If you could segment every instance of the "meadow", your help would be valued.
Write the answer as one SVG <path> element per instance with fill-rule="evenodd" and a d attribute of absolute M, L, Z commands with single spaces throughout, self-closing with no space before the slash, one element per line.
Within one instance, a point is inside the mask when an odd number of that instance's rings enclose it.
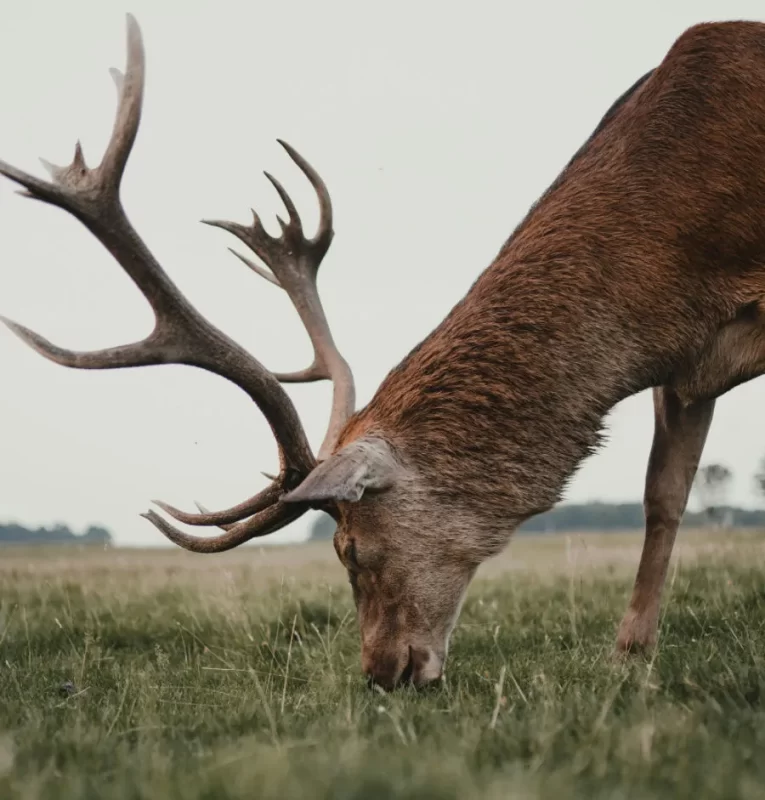
<path fill-rule="evenodd" d="M 615 631 L 629 594 L 642 540 L 639 534 L 518 537 L 504 554 L 484 567 L 472 587 L 454 635 L 444 685 L 421 693 L 408 688 L 388 695 L 368 689 L 360 673 L 358 636 L 349 587 L 329 541 L 294 547 L 250 547 L 218 556 L 198 556 L 177 550 L 3 549 L 0 555 L 0 797 L 4 800 L 48 798 L 306 798 L 765 798 L 765 534 L 684 531 L 680 537 L 668 580 L 658 651 L 651 657 L 619 662 L 611 658 Z"/>

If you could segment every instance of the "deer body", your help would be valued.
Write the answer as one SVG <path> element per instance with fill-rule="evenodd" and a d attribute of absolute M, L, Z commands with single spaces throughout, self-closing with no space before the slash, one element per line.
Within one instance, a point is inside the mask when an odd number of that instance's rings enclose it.
<path fill-rule="evenodd" d="M 459 559 L 476 564 L 504 547 L 517 524 L 553 505 L 580 462 L 598 447 L 603 416 L 625 397 L 655 386 L 656 434 L 646 485 L 647 541 L 636 592 L 619 636 L 620 647 L 650 646 L 655 639 L 659 597 L 671 548 L 711 419 L 714 398 L 765 370 L 765 322 L 760 305 L 765 294 L 765 25 L 719 24 L 694 28 L 679 40 L 662 64 L 588 143 L 528 216 L 465 297 L 435 331 L 389 374 L 368 406 L 351 419 L 340 440 L 341 446 L 370 433 L 387 441 L 417 476 L 416 511 L 396 495 L 378 500 L 397 524 L 378 522 L 377 538 L 389 527 L 413 538 L 385 550 L 415 552 L 418 566 L 427 557 L 411 540 L 424 541 L 443 559 L 444 539 L 454 540 Z M 370 526 L 351 505 L 338 536 L 341 541 Z M 297 493 L 306 497 L 315 475 Z"/>
<path fill-rule="evenodd" d="M 157 332 L 145 342 L 99 354 L 70 354 L 12 322 L 13 329 L 45 356 L 72 367 L 107 368 L 173 361 L 209 369 L 239 384 L 263 410 L 280 444 L 281 471 L 272 486 L 230 510 L 189 514 L 160 503 L 172 517 L 192 525 L 219 525 L 226 532 L 209 540 L 188 536 L 151 511 L 147 516 L 171 540 L 194 551 L 220 551 L 280 528 L 311 507 L 324 509 L 339 521 L 334 547 L 349 573 L 361 629 L 363 671 L 386 689 L 408 679 L 421 686 L 442 676 L 450 636 L 468 585 L 480 562 L 502 550 L 520 522 L 553 506 L 581 461 L 599 447 L 604 416 L 623 398 L 653 387 L 655 431 L 645 486 L 646 539 L 633 594 L 616 640 L 621 650 L 655 644 L 660 599 L 672 547 L 712 417 L 715 397 L 765 372 L 765 25 L 744 22 L 695 25 L 677 40 L 662 63 L 618 100 L 595 131 L 442 324 L 389 373 L 367 407 L 353 414 L 353 378 L 333 342 L 316 290 L 316 271 L 331 242 L 331 206 L 326 188 L 307 162 L 284 145 L 318 191 L 323 218 L 315 239 L 305 239 L 294 207 L 279 183 L 272 179 L 290 214 L 281 239 L 267 237 L 257 218 L 251 227 L 215 222 L 244 241 L 272 270 L 242 260 L 288 293 L 310 333 L 316 356 L 311 368 L 292 375 L 273 375 L 200 317 L 163 274 L 122 215 L 117 189 L 133 139 L 119 125 L 136 132 L 143 84 L 143 51 L 137 26 L 130 22 L 127 72 L 113 141 L 101 166 L 88 171 L 80 155 L 48 185 L 0 162 L 0 171 L 34 195 L 78 215 L 132 274 L 157 314 Z M 316 462 L 280 381 L 332 379 L 335 388 L 332 421 Z M 83 201 L 81 169 L 98 190 Z"/>

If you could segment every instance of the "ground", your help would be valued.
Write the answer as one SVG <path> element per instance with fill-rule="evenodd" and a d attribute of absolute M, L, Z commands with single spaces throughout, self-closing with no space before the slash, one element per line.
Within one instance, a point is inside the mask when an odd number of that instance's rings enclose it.
<path fill-rule="evenodd" d="M 0 798 L 22 798 L 354 798 L 765 798 L 765 534 L 683 532 L 670 572 L 658 651 L 653 658 L 619 663 L 611 659 L 615 631 L 629 594 L 641 544 L 638 534 L 518 537 L 504 555 L 485 566 L 471 589 L 454 637 L 444 687 L 424 693 L 407 690 L 387 695 L 368 690 L 360 675 L 359 643 L 349 589 L 329 541 L 296 548 L 247 548 L 220 556 L 198 556 L 175 550 L 3 550 L 0 556 Z"/>

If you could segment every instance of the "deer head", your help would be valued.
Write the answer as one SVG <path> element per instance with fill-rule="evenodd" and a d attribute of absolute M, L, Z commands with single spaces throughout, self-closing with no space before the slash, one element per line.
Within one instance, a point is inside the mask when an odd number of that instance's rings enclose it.
<path fill-rule="evenodd" d="M 120 200 L 120 184 L 139 126 L 144 92 L 145 56 L 139 25 L 130 14 L 127 18 L 127 67 L 124 75 L 112 69 L 118 93 L 118 106 L 112 135 L 99 166 L 89 167 L 78 142 L 71 165 L 62 168 L 44 162 L 52 178 L 48 183 L 0 161 L 0 173 L 23 187 L 22 194 L 61 208 L 79 220 L 108 250 L 140 290 L 155 312 L 156 327 L 144 341 L 99 351 L 77 352 L 61 348 L 14 321 L 1 320 L 20 338 L 47 359 L 64 366 L 81 369 L 113 369 L 164 364 L 184 364 L 207 370 L 233 382 L 249 395 L 268 422 L 279 447 L 280 470 L 268 487 L 234 507 L 216 512 L 188 513 L 161 502 L 155 504 L 178 522 L 194 526 L 217 526 L 224 532 L 202 539 L 178 529 L 153 510 L 142 515 L 175 544 L 197 553 L 218 553 L 279 530 L 313 508 L 323 509 L 339 522 L 334 545 L 349 575 L 361 627 L 363 669 L 369 677 L 387 689 L 408 678 L 418 685 L 440 678 L 449 637 L 464 591 L 480 558 L 460 535 L 470 522 L 456 513 L 436 511 L 419 473 L 395 438 L 352 420 L 356 395 L 351 371 L 335 345 L 317 292 L 317 272 L 333 238 L 332 207 L 328 190 L 316 171 L 287 142 L 279 142 L 316 190 L 321 213 L 317 234 L 307 238 L 295 205 L 277 179 L 266 173 L 289 214 L 278 238 L 267 234 L 255 212 L 250 226 L 221 221 L 206 222 L 236 235 L 266 266 L 235 253 L 252 271 L 286 292 L 298 312 L 314 348 L 313 364 L 299 373 L 273 373 L 199 314 L 168 276 L 130 223 Z M 330 380 L 334 388 L 330 421 L 317 458 L 312 451 L 293 404 L 281 384 Z"/>

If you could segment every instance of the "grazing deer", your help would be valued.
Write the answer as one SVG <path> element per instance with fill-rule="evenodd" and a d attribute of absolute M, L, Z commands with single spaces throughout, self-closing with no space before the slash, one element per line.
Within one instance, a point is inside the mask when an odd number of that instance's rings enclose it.
<path fill-rule="evenodd" d="M 333 544 L 349 575 L 361 631 L 363 671 L 386 690 L 408 680 L 420 686 L 441 678 L 450 636 L 468 585 L 479 564 L 503 549 L 520 522 L 553 506 L 579 463 L 599 446 L 603 418 L 620 400 L 653 386 L 655 429 L 645 488 L 646 536 L 634 590 L 617 636 L 618 650 L 652 647 L 656 639 L 660 599 L 674 540 L 713 414 L 715 397 L 765 372 L 765 25 L 745 22 L 697 25 L 679 37 L 662 63 L 618 100 L 588 141 L 502 247 L 494 261 L 438 327 L 389 373 L 368 405 L 356 413 L 352 373 L 334 343 L 317 291 L 317 271 L 333 237 L 331 197 L 319 175 L 292 147 L 281 143 L 317 191 L 321 214 L 316 236 L 306 237 L 293 202 L 277 180 L 268 176 L 290 214 L 279 237 L 269 236 L 256 215 L 252 225 L 210 221 L 242 240 L 269 269 L 240 256 L 250 268 L 287 292 L 312 339 L 314 364 L 298 373 L 273 374 L 199 314 L 161 268 L 131 225 L 119 200 L 120 183 L 139 125 L 144 84 L 144 51 L 138 25 L 128 16 L 127 71 L 114 74 L 120 98 L 113 133 L 100 166 L 88 168 L 78 144 L 71 166 L 49 168 L 53 180 L 47 183 L 0 161 L 0 173 L 24 187 L 29 196 L 60 207 L 79 219 L 108 249 L 145 296 L 157 316 L 154 332 L 142 342 L 86 354 L 63 349 L 12 321 L 4 321 L 20 338 L 54 363 L 84 369 L 107 369 L 172 363 L 196 366 L 226 378 L 247 392 L 269 422 L 279 447 L 280 472 L 266 489 L 228 510 L 190 514 L 158 502 L 159 507 L 181 523 L 222 528 L 212 539 L 190 536 L 153 511 L 144 514 L 172 542 L 199 553 L 221 552 L 283 527 L 311 508 L 322 509 L 339 521 Z M 332 417 L 316 458 L 283 383 L 326 380 L 333 381 Z"/>

